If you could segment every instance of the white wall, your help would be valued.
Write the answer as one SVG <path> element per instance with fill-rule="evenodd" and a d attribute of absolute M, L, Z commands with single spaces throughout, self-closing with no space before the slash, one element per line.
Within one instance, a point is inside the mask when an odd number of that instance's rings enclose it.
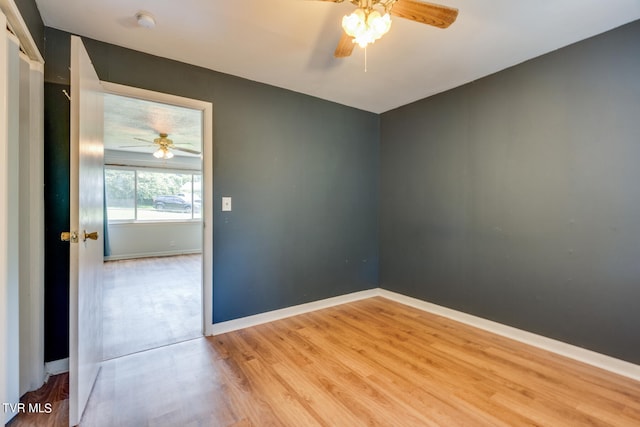
<path fill-rule="evenodd" d="M 202 222 L 172 222 L 134 223 L 115 223 L 109 225 L 109 241 L 112 254 L 104 259 L 109 260 L 194 253 L 200 253 L 202 249 Z"/>

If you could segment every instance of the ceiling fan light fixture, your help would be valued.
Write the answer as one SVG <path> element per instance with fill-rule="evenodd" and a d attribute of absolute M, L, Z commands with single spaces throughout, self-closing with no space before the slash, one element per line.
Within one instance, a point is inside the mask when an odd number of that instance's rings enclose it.
<path fill-rule="evenodd" d="M 391 19 L 389 13 L 382 15 L 379 12 L 375 11 L 369 15 L 368 20 L 369 25 L 377 36 L 377 39 L 381 38 L 385 34 L 390 30 L 391 24 Z"/>
<path fill-rule="evenodd" d="M 152 154 L 156 158 L 165 160 L 170 159 L 174 157 L 174 155 L 170 150 L 165 147 L 160 147 L 160 148 Z"/>
<path fill-rule="evenodd" d="M 342 26 L 346 34 L 354 38 L 354 43 L 356 43 L 361 47 L 365 47 L 369 44 L 373 43 L 389 31 L 391 24 L 391 19 L 388 13 L 382 14 L 376 10 L 371 9 L 367 10 L 358 7 L 352 14 L 343 16 Z"/>
<path fill-rule="evenodd" d="M 366 20 L 364 12 L 362 9 L 359 8 L 349 15 L 345 15 L 342 20 L 342 26 L 345 32 L 351 37 L 355 37 L 359 34 L 366 29 Z"/>

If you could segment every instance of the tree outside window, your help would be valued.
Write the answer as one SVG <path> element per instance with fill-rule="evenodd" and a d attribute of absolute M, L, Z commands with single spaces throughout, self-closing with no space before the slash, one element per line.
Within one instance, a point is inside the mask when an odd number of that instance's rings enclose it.
<path fill-rule="evenodd" d="M 117 221 L 149 221 L 186 220 L 201 219 L 201 197 L 202 193 L 201 186 L 202 178 L 201 174 L 178 172 L 160 172 L 135 169 L 105 168 L 105 181 L 107 212 L 107 217 L 110 222 Z"/>

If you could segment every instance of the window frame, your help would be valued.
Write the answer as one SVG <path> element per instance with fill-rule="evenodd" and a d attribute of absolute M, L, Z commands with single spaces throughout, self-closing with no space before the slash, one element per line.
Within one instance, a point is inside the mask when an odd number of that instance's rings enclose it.
<path fill-rule="evenodd" d="M 130 166 L 124 165 L 104 164 L 103 168 L 105 173 L 108 169 L 113 170 L 132 171 L 134 174 L 134 219 L 110 219 L 108 213 L 106 216 L 107 224 L 143 224 L 166 223 L 192 223 L 203 222 L 202 207 L 199 218 L 195 218 L 193 208 L 191 211 L 191 218 L 179 219 L 175 218 L 169 219 L 138 219 L 138 172 L 162 173 L 173 174 L 191 175 L 191 187 L 193 196 L 194 180 L 194 176 L 199 174 L 201 183 L 203 179 L 203 172 L 199 170 L 175 168 L 159 168 L 143 166 Z M 105 184 L 105 213 L 109 209 L 106 196 L 106 181 Z"/>

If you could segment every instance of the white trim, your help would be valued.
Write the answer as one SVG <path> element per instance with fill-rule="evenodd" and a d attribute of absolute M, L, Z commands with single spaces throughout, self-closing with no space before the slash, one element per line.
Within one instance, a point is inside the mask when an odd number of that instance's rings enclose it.
<path fill-rule="evenodd" d="M 203 256 L 202 272 L 203 288 L 202 298 L 203 322 L 203 331 L 204 335 L 212 335 L 213 321 L 213 288 L 214 284 L 213 277 L 213 221 L 214 203 L 213 199 L 214 195 L 213 190 L 214 177 L 213 146 L 213 106 L 211 102 L 202 103 L 203 109 L 203 148 L 202 152 L 203 156 L 202 184 L 203 216 L 203 238 L 202 242 Z"/>
<path fill-rule="evenodd" d="M 343 304 L 370 298 L 379 295 L 378 289 L 371 289 L 315 301 L 259 314 L 214 324 L 212 330 L 212 335 L 217 335 L 282 319 L 310 312 Z"/>
<path fill-rule="evenodd" d="M 3 35 L 0 39 L 0 76 L 0 149 L 0 234 L 2 238 L 0 245 L 0 340 L 1 353 L 0 360 L 0 386 L 4 387 L 0 395 L 3 403 L 17 403 L 20 398 L 20 273 L 19 265 L 20 257 L 18 249 L 20 216 L 19 204 L 14 202 L 19 199 L 19 149 L 20 117 L 19 110 L 20 98 L 20 73 L 19 42 L 15 36 L 3 30 Z M 8 422 L 17 412 L 8 410 L 0 416 L 0 421 Z M 0 26 L 4 21 L 4 15 L 1 15 Z"/>
<path fill-rule="evenodd" d="M 397 293 L 382 289 L 378 289 L 378 295 L 396 302 L 403 304 L 468 325 L 539 348 L 609 371 L 635 380 L 640 381 L 640 366 L 632 363 L 559 341 L 482 318 Z"/>
<path fill-rule="evenodd" d="M 38 73 L 42 74 L 42 79 L 44 79 L 44 63 L 40 62 L 30 59 L 30 62 L 31 70 Z M 42 86 L 44 86 L 44 82 L 43 80 Z"/>
<path fill-rule="evenodd" d="M 380 288 L 376 288 L 294 306 L 241 318 L 214 324 L 211 335 L 217 335 L 266 323 L 334 306 L 378 296 L 474 327 L 563 356 L 581 362 L 636 380 L 640 382 L 640 366 L 632 363 L 569 344 L 472 315 Z"/>
<path fill-rule="evenodd" d="M 0 7 L 6 16 L 7 22 L 12 30 L 15 32 L 20 41 L 20 45 L 27 54 L 31 60 L 44 64 L 44 59 L 35 42 L 14 0 L 0 0 Z"/>
<path fill-rule="evenodd" d="M 107 93 L 157 102 L 164 103 L 187 108 L 204 111 L 208 106 L 212 106 L 210 102 L 154 91 L 115 83 L 106 81 L 101 81 L 103 88 Z"/>
<path fill-rule="evenodd" d="M 8 65 L 9 53 L 9 43 L 4 28 L 7 22 L 4 15 L 0 10 L 0 28 L 2 32 L 0 36 L 0 161 L 0 235 L 4 237 L 0 239 L 0 349 L 0 403 L 16 403 L 13 398 L 13 392 L 9 386 L 9 371 L 17 368 L 9 365 L 9 358 L 5 349 L 9 348 L 10 329 L 13 320 L 8 317 L 9 307 L 14 302 L 9 300 L 9 286 L 8 282 L 9 268 L 9 260 L 8 256 L 9 242 L 4 238 L 8 232 L 9 202 L 8 151 L 9 141 L 8 118 L 9 100 L 7 94 L 9 87 Z M 0 413 L 0 425 L 7 423 L 14 415 Z"/>
<path fill-rule="evenodd" d="M 67 372 L 69 371 L 69 357 L 64 359 L 60 359 L 54 361 L 46 362 L 44 366 L 45 373 L 47 378 L 52 375 L 55 375 Z"/>
<path fill-rule="evenodd" d="M 43 127 L 43 83 L 42 64 L 31 60 L 27 55 L 20 53 L 19 174 L 19 209 L 21 213 L 19 223 L 20 242 L 19 255 L 20 285 L 20 394 L 37 389 L 43 384 L 44 376 L 44 247 L 38 239 L 33 236 L 44 236 L 44 186 Z"/>
<path fill-rule="evenodd" d="M 45 218 L 44 207 L 44 63 L 30 60 L 30 105 L 29 109 L 31 126 L 30 131 L 30 220 L 32 236 L 45 236 L 44 222 Z M 32 374 L 33 386 L 37 388 L 43 384 L 37 384 L 38 380 L 44 381 L 44 284 L 45 280 L 44 267 L 44 245 L 35 243 L 30 246 L 31 250 L 29 256 L 32 267 L 30 288 L 31 292 L 31 350 L 32 354 L 30 370 Z"/>
<path fill-rule="evenodd" d="M 30 190 L 31 194 L 30 205 L 31 213 L 32 235 L 39 236 L 45 236 L 44 185 L 44 63 L 33 60 L 29 61 L 31 71 L 30 98 L 31 145 L 30 154 L 31 184 Z M 30 260 L 33 270 L 31 276 L 31 311 L 33 315 L 30 333 L 31 333 L 31 350 L 33 354 L 30 367 L 33 377 L 33 381 L 41 380 L 40 387 L 44 381 L 44 334 L 44 322 L 45 276 L 44 272 L 45 252 L 43 244 L 31 244 Z"/>
<path fill-rule="evenodd" d="M 203 119 L 203 144 L 202 151 L 203 163 L 202 167 L 203 183 L 203 216 L 202 220 L 203 230 L 203 239 L 202 258 L 203 262 L 202 275 L 202 306 L 203 310 L 202 329 L 204 335 L 212 335 L 213 317 L 212 309 L 213 287 L 213 182 L 213 106 L 210 102 L 174 95 L 102 81 L 104 92 L 185 107 L 202 111 Z"/>
<path fill-rule="evenodd" d="M 115 256 L 105 256 L 104 259 L 106 261 L 114 261 L 123 260 L 144 258 L 155 257 L 176 256 L 181 255 L 202 254 L 201 248 L 196 250 L 171 251 L 159 252 L 153 252 L 136 254 Z"/>

